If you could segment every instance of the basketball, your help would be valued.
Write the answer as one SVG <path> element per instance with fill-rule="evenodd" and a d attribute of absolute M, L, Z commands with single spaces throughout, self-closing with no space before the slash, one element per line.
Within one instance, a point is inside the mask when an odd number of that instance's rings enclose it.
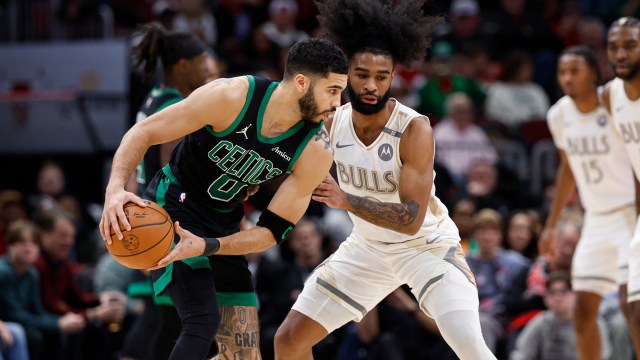
<path fill-rule="evenodd" d="M 173 223 L 164 209 L 152 201 L 144 200 L 148 207 L 143 207 L 131 202 L 124 205 L 124 212 L 131 226 L 131 230 L 127 231 L 121 226 L 123 237 L 121 241 L 112 230 L 111 235 L 112 245 L 106 245 L 112 257 L 124 266 L 135 269 L 146 269 L 156 265 L 158 261 L 168 254 L 173 243 L 174 237 Z"/>

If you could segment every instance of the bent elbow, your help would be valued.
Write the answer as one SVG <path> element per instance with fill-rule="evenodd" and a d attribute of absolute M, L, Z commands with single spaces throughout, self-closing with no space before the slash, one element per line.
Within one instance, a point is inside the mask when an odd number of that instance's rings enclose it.
<path fill-rule="evenodd" d="M 402 233 L 406 235 L 412 236 L 416 235 L 421 228 L 422 223 L 416 222 L 415 222 L 403 227 L 400 231 Z"/>

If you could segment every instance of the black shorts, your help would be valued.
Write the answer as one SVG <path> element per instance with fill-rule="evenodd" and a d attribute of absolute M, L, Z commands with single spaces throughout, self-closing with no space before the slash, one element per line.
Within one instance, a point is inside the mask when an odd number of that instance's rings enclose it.
<path fill-rule="evenodd" d="M 218 210 L 207 207 L 193 198 L 189 198 L 189 193 L 184 190 L 177 179 L 173 176 L 167 164 L 150 182 L 142 198 L 154 201 L 164 208 L 170 216 L 172 221 L 180 221 L 180 226 L 198 236 L 205 237 L 220 237 L 239 232 L 239 227 L 244 211 L 242 207 L 226 210 L 222 209 Z M 225 306 L 256 306 L 255 292 L 247 261 L 244 256 L 215 255 L 207 257 L 199 257 L 183 260 L 191 269 L 208 268 L 212 270 L 219 304 Z M 160 295 L 172 279 L 171 274 L 172 266 L 151 272 L 156 295 Z M 178 243 L 179 239 L 176 233 L 174 242 Z"/>

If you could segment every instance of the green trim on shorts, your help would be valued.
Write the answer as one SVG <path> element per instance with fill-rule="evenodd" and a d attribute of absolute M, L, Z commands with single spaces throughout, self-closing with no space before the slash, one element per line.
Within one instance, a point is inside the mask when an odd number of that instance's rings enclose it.
<path fill-rule="evenodd" d="M 153 288 L 152 284 L 150 280 L 146 280 L 142 281 L 136 282 L 130 284 L 127 288 L 127 295 L 130 297 L 138 297 L 151 296 L 153 293 Z"/>
<path fill-rule="evenodd" d="M 157 279 L 153 282 L 154 296 L 161 296 L 165 294 L 166 287 L 170 284 L 172 280 L 173 268 L 174 263 L 172 262 L 165 268 L 165 272 Z M 186 264 L 192 269 L 199 269 L 206 268 L 211 270 L 211 266 L 209 260 L 207 256 L 200 256 L 179 260 Z M 172 246 L 172 250 L 175 246 L 175 242 Z"/>
<path fill-rule="evenodd" d="M 257 307 L 257 297 L 255 292 L 218 292 L 217 295 L 219 306 L 250 306 Z"/>
<path fill-rule="evenodd" d="M 171 299 L 167 294 L 164 294 L 159 296 L 155 295 L 153 297 L 154 304 L 161 306 L 174 306 L 174 304 Z"/>

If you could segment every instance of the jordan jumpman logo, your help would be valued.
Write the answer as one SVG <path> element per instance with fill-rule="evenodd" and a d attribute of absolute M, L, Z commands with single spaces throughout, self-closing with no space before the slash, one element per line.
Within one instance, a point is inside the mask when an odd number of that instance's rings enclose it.
<path fill-rule="evenodd" d="M 236 132 L 236 133 L 243 134 L 248 141 L 248 139 L 247 132 L 249 128 L 252 124 L 250 124 L 241 130 Z"/>

